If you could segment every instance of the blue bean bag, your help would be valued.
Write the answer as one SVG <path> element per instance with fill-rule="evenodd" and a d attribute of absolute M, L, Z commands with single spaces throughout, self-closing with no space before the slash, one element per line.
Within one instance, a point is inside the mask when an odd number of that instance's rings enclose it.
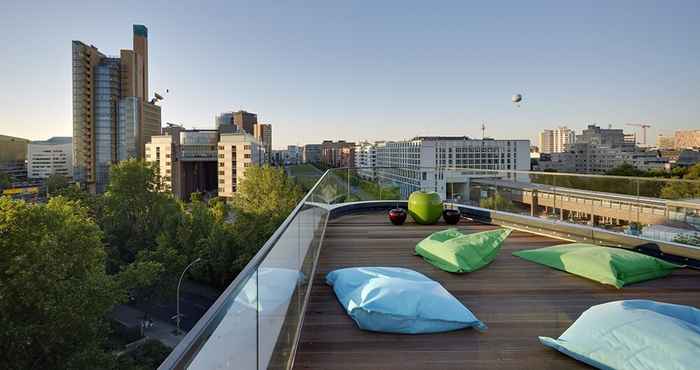
<path fill-rule="evenodd" d="M 349 315 L 361 329 L 372 331 L 409 334 L 442 332 L 471 327 L 484 331 L 487 327 L 480 321 L 462 304 L 438 283 L 415 271 L 403 268 L 379 267 L 341 268 L 326 275 L 326 282 L 332 286 L 339 301 Z"/>
<path fill-rule="evenodd" d="M 600 369 L 608 370 L 627 369 L 634 370 L 651 369 L 700 370 L 700 311 L 694 307 L 664 303 L 647 300 L 628 300 L 611 302 L 594 306 L 585 311 L 558 339 L 543 337 L 539 338 L 542 343 L 580 361 Z"/>

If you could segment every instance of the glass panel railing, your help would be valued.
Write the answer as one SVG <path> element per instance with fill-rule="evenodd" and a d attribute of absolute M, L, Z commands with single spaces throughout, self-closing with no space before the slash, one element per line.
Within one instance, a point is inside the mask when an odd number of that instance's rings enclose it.
<path fill-rule="evenodd" d="M 412 192 L 418 190 L 438 192 L 443 200 L 460 205 L 495 210 L 491 215 L 517 215 L 509 218 L 537 224 L 538 232 L 544 233 L 564 228 L 585 230 L 586 240 L 600 241 L 606 235 L 640 238 L 638 243 L 661 242 L 689 249 L 700 245 L 700 182 L 669 179 L 618 177 L 589 175 L 451 168 L 395 167 L 330 169 L 324 174 L 271 238 L 164 363 L 161 369 L 287 369 L 294 356 L 307 298 L 311 288 L 325 224 L 332 209 L 339 205 L 364 201 L 406 201 Z"/>
<path fill-rule="evenodd" d="M 291 362 L 299 332 L 306 300 L 308 296 L 321 243 L 321 237 L 328 214 L 327 207 L 312 200 L 311 194 L 323 181 L 323 177 L 305 197 L 205 315 L 180 343 L 162 365 L 161 369 L 287 369 Z"/>
<path fill-rule="evenodd" d="M 216 314 L 211 323 L 202 334 L 199 339 L 203 340 L 195 355 L 189 361 L 185 360 L 176 367 L 165 367 L 197 370 L 202 369 L 227 369 L 232 368 L 257 369 L 257 328 L 258 318 L 257 313 L 258 299 L 257 295 L 258 277 L 257 272 L 254 272 L 241 282 L 241 289 L 228 295 Z M 187 336 L 183 341 L 187 340 Z"/>
<path fill-rule="evenodd" d="M 587 226 L 593 229 L 639 237 L 647 240 L 680 243 L 688 245 L 700 245 L 700 182 L 674 179 L 611 176 L 454 168 L 377 167 L 371 168 L 332 169 L 324 187 L 319 188 L 319 195 L 328 199 L 328 204 L 339 204 L 348 202 L 372 200 L 406 200 L 414 190 L 437 191 L 444 200 L 462 205 L 489 209 L 518 215 L 529 216 L 555 223 Z"/>
<path fill-rule="evenodd" d="M 644 197 L 655 197 L 663 206 L 641 208 L 639 212 L 639 226 L 637 230 L 638 235 L 646 239 L 671 242 L 700 247 L 700 182 L 694 182 L 674 180 L 646 179 L 639 179 L 640 187 L 640 194 Z"/>

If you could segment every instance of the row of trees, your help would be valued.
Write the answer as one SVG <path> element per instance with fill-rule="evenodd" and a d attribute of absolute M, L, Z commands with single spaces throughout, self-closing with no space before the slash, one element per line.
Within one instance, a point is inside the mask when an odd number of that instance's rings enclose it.
<path fill-rule="evenodd" d="M 3 353 L 0 363 L 2 369 L 52 368 L 111 368 L 133 362 L 118 360 L 106 349 L 106 315 L 115 304 L 173 297 L 178 277 L 185 265 L 196 258 L 204 260 L 191 270 L 191 277 L 218 288 L 224 288 L 246 264 L 284 219 L 302 196 L 300 189 L 281 170 L 268 167 L 250 167 L 231 204 L 215 199 L 205 203 L 197 196 L 189 203 L 180 202 L 167 193 L 159 192 L 159 179 L 154 168 L 141 161 L 129 160 L 113 166 L 107 191 L 104 195 L 92 195 L 74 186 L 64 186 L 54 192 L 47 204 L 32 204 L 0 197 L 0 347 Z"/>
<path fill-rule="evenodd" d="M 657 172 L 642 171 L 629 164 L 624 164 L 606 173 L 606 175 L 641 177 L 640 179 L 623 181 L 617 178 L 593 177 L 570 175 L 531 175 L 532 181 L 536 183 L 593 191 L 610 192 L 621 194 L 669 199 L 679 199 L 692 198 L 700 196 L 700 184 L 689 182 L 672 182 L 656 180 L 659 178 L 676 178 L 686 180 L 700 180 L 700 163 L 687 169 L 677 170 L 671 174 L 665 173 L 661 175 Z"/>

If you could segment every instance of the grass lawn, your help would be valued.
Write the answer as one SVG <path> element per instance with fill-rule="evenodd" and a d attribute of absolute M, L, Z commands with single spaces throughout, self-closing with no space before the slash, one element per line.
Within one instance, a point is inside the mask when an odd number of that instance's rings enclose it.
<path fill-rule="evenodd" d="M 305 192 L 308 192 L 318 180 L 322 176 L 323 172 L 314 166 L 310 164 L 301 164 L 288 166 L 286 168 L 293 179 L 302 186 Z"/>

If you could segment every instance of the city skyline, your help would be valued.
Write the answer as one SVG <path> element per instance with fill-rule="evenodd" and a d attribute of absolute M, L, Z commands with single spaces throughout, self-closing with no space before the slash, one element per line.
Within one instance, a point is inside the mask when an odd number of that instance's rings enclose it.
<path fill-rule="evenodd" d="M 154 4 L 138 5 L 126 2 L 112 10 L 114 15 L 105 20 L 95 16 L 104 10 L 69 2 L 58 8 L 47 4 L 12 4 L 4 16 L 2 46 L 9 56 L 0 62 L 3 73 L 0 83 L 17 88 L 3 91 L 0 110 L 1 134 L 37 140 L 72 134 L 70 40 L 82 40 L 112 54 L 129 43 L 131 24 L 144 24 L 152 30 L 149 60 L 151 66 L 150 91 L 170 91 L 163 102 L 163 122 L 181 123 L 186 127 L 212 128 L 215 115 L 226 110 L 249 110 L 275 126 L 274 148 L 339 139 L 351 141 L 397 140 L 424 135 L 467 135 L 480 139 L 482 122 L 486 122 L 486 136 L 505 139 L 528 138 L 534 145 L 541 130 L 565 125 L 579 132 L 589 124 L 622 128 L 631 134 L 638 131 L 625 123 L 650 123 L 649 138 L 697 127 L 700 107 L 696 104 L 700 79 L 693 71 L 699 53 L 691 38 L 700 28 L 694 21 L 700 12 L 698 4 L 690 1 L 667 4 L 644 2 L 605 4 L 594 10 L 581 4 L 559 7 L 551 2 L 472 7 L 454 4 L 436 10 L 425 4 L 391 4 L 369 7 L 358 4 L 313 6 L 308 9 L 260 4 L 247 5 L 245 14 L 236 13 L 236 6 L 223 3 L 192 9 L 172 9 Z M 510 102 L 511 94 L 522 93 L 525 101 L 518 108 Z M 21 20 L 31 18 L 45 26 L 28 28 Z M 85 16 L 85 22 L 67 22 L 77 15 Z M 234 57 L 243 51 L 246 58 Z"/>

